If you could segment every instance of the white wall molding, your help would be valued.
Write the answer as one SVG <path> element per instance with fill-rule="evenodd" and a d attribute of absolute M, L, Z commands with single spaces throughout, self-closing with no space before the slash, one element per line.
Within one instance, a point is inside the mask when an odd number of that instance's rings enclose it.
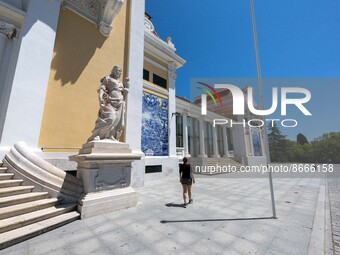
<path fill-rule="evenodd" d="M 145 56 L 144 55 L 144 60 L 149 63 L 164 71 L 168 71 L 168 69 L 158 63 L 151 59 Z"/>
<path fill-rule="evenodd" d="M 147 31 L 144 32 L 145 46 L 145 51 L 149 53 L 150 52 L 154 53 L 153 56 L 155 56 L 159 59 L 163 60 L 165 63 L 172 62 L 176 62 L 178 68 L 182 67 L 186 62 L 185 60 L 180 57 L 172 50 L 168 44 L 157 37 L 153 34 Z"/>
<path fill-rule="evenodd" d="M 12 24 L 18 29 L 20 29 L 24 21 L 25 17 L 25 12 L 11 5 L 10 5 L 5 2 L 0 0 L 0 19 L 8 23 Z"/>
<path fill-rule="evenodd" d="M 143 88 L 144 88 L 148 89 L 152 91 L 160 94 L 163 95 L 168 98 L 169 92 L 164 90 L 160 88 L 158 88 L 154 86 L 148 84 L 144 82 L 143 83 Z"/>

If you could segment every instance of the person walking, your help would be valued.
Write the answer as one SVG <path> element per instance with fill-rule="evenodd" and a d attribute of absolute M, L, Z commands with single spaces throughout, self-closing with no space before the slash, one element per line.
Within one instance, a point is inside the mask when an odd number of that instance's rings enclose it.
<path fill-rule="evenodd" d="M 192 171 L 192 168 L 190 164 L 188 164 L 188 160 L 185 156 L 183 159 L 183 164 L 180 165 L 179 173 L 180 175 L 180 183 L 182 184 L 183 190 L 183 198 L 184 202 L 183 207 L 186 208 L 186 205 L 189 204 L 193 203 L 191 188 L 193 183 L 195 183 L 195 180 L 194 175 Z M 186 199 L 188 196 L 188 203 L 186 202 L 187 200 Z"/>

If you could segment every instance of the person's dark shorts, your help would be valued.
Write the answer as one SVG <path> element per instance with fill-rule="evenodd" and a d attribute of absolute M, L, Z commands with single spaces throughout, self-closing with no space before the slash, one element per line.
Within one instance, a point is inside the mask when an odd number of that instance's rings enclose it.
<path fill-rule="evenodd" d="M 192 185 L 192 178 L 181 178 L 181 183 L 183 184 Z"/>

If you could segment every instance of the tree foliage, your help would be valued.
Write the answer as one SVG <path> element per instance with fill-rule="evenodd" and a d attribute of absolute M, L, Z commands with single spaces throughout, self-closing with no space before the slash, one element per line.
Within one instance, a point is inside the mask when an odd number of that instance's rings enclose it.
<path fill-rule="evenodd" d="M 307 139 L 303 134 L 299 133 L 297 136 L 297 142 L 301 145 L 305 145 L 303 144 L 309 143 Z"/>
<path fill-rule="evenodd" d="M 277 126 L 275 122 L 274 121 L 274 125 L 269 127 L 268 139 L 270 150 L 270 155 L 271 161 L 276 162 L 287 162 L 287 155 L 288 151 L 285 150 L 288 149 L 288 140 L 287 140 L 285 135 L 283 135 Z"/>
<path fill-rule="evenodd" d="M 309 143 L 305 136 L 302 134 L 297 134 L 297 141 L 292 141 L 286 138 L 286 136 L 282 134 L 278 127 L 274 123 L 274 127 L 269 127 L 268 140 L 269 144 L 271 161 L 274 162 L 290 162 L 313 163 L 340 163 L 340 132 L 327 133 Z"/>

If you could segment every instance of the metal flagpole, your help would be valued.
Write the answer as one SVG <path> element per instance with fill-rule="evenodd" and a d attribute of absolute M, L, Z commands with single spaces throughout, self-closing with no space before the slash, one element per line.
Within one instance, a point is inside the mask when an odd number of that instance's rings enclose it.
<path fill-rule="evenodd" d="M 252 25 L 254 44 L 256 60 L 257 75 L 260 99 L 261 109 L 264 110 L 263 85 L 262 82 L 261 74 L 260 61 L 258 48 L 257 35 L 256 29 L 255 14 L 253 2 L 253 0 L 250 0 L 250 6 L 252 18 Z M 268 166 L 269 172 L 269 183 L 271 195 L 271 199 L 272 207 L 273 218 L 277 218 L 276 215 L 275 202 L 273 185 L 272 176 L 272 172 L 270 168 Z M 265 125 L 263 129 L 264 134 L 263 138 L 264 140 L 266 157 L 267 161 L 267 167 L 270 163 L 270 157 L 267 132 L 267 128 Z"/>

